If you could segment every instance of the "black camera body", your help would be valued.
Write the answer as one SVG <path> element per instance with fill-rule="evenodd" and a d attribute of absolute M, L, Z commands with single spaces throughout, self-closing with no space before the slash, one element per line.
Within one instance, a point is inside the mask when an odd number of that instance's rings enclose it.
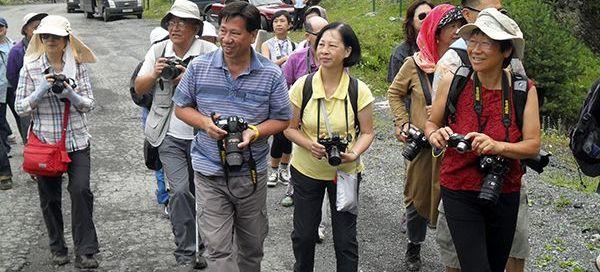
<path fill-rule="evenodd" d="M 187 67 L 186 63 L 175 58 L 168 58 L 165 62 L 167 66 L 164 67 L 161 73 L 161 78 L 165 79 L 166 80 L 172 80 L 176 78 L 181 74 L 181 70 L 176 67 L 176 65 L 181 65 L 185 67 Z"/>
<path fill-rule="evenodd" d="M 248 128 L 248 124 L 243 117 L 233 116 L 228 117 L 222 117 L 215 119 L 213 119 L 216 126 L 224 130 L 228 133 L 223 140 L 226 156 L 226 160 L 227 164 L 230 168 L 235 169 L 240 168 L 243 162 L 243 158 L 242 151 L 237 145 L 243 141 L 242 132 Z"/>
<path fill-rule="evenodd" d="M 496 155 L 489 155 L 485 156 L 481 156 L 479 159 L 479 169 L 484 175 L 483 181 L 480 192 L 478 198 L 487 202 L 491 204 L 495 204 L 501 192 L 501 190 L 504 180 L 504 178 L 509 169 L 508 165 L 508 161 L 504 157 Z"/>
<path fill-rule="evenodd" d="M 407 138 L 406 145 L 402 152 L 402 156 L 408 160 L 411 161 L 416 157 L 423 148 L 430 146 L 428 141 L 423 131 L 417 128 L 413 127 L 409 127 L 407 133 Z"/>
<path fill-rule="evenodd" d="M 328 162 L 331 166 L 336 166 L 340 165 L 342 161 L 341 156 L 341 152 L 345 152 L 349 143 L 351 140 L 351 136 L 349 135 L 345 138 L 340 137 L 339 133 L 332 133 L 330 137 L 319 138 L 318 143 L 324 146 L 327 154 Z"/>
<path fill-rule="evenodd" d="M 471 150 L 471 143 L 469 140 L 465 139 L 465 136 L 460 134 L 455 133 L 451 135 L 450 136 L 447 142 L 448 147 L 452 147 L 456 149 L 461 154 Z"/>
<path fill-rule="evenodd" d="M 64 83 L 69 83 L 69 80 L 65 75 L 61 74 L 55 74 L 50 77 L 54 79 L 53 85 L 52 83 L 51 87 L 51 91 L 55 93 L 55 94 L 59 94 L 63 92 L 64 88 L 65 88 Z"/>

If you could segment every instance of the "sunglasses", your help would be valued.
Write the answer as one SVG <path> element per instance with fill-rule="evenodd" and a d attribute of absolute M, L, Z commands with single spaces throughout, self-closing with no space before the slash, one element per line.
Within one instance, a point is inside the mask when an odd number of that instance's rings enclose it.
<path fill-rule="evenodd" d="M 40 34 L 40 37 L 45 40 L 50 39 L 58 40 L 59 39 L 63 38 L 62 36 L 50 34 Z"/>
<path fill-rule="evenodd" d="M 421 21 L 422 21 L 427 17 L 428 13 L 427 12 L 423 12 L 419 14 L 418 13 L 417 18 Z"/>
<path fill-rule="evenodd" d="M 473 8 L 468 6 L 464 6 L 463 8 L 471 11 L 479 13 L 480 11 L 481 13 L 481 10 Z M 503 8 L 496 9 L 499 11 L 499 12 L 505 15 L 508 15 L 508 11 L 507 10 Z"/>

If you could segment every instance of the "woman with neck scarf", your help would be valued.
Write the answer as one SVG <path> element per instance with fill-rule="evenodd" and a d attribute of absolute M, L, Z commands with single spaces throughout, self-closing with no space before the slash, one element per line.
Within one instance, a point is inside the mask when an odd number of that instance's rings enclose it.
<path fill-rule="evenodd" d="M 420 252 L 421 245 L 425 239 L 427 225 L 435 226 L 437 218 L 437 208 L 440 198 L 438 178 L 439 161 L 431 156 L 431 150 L 423 133 L 431 109 L 431 83 L 436 63 L 453 42 L 458 38 L 456 31 L 466 23 L 459 9 L 447 4 L 443 4 L 432 9 L 425 19 L 417 37 L 418 52 L 406 60 L 390 86 L 388 92 L 389 103 L 395 117 L 394 121 L 396 126 L 395 135 L 399 141 L 405 143 L 403 155 L 410 162 L 407 167 L 406 180 L 404 191 L 404 203 L 406 210 L 408 243 L 404 262 L 407 271 L 419 271 L 421 267 Z"/>
<path fill-rule="evenodd" d="M 63 116 L 67 111 L 66 138 L 66 150 L 71 161 L 68 165 L 68 187 L 72 209 L 71 213 L 72 233 L 75 249 L 75 267 L 85 269 L 99 267 L 94 255 L 99 252 L 97 235 L 92 216 L 93 210 L 93 195 L 90 189 L 90 138 L 85 113 L 93 109 L 94 101 L 88 71 L 84 63 L 96 62 L 96 58 L 92 51 L 73 34 L 68 20 L 60 16 L 48 15 L 42 19 L 38 28 L 34 31 L 24 58 L 24 63 L 16 93 L 15 107 L 20 116 L 30 115 L 32 119 L 28 141 L 33 141 L 31 137 L 35 137 L 44 143 L 59 144 L 63 131 Z M 49 245 L 52 256 L 51 260 L 54 265 L 63 265 L 69 262 L 68 251 L 64 236 L 64 230 L 61 205 L 62 191 L 62 177 L 36 176 L 42 212 L 49 236 Z M 60 86 L 57 79 L 61 75 L 67 78 Z"/>

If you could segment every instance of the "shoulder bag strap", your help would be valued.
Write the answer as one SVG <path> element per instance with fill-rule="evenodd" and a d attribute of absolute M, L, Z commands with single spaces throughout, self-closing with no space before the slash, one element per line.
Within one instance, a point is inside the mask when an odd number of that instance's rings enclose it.
<path fill-rule="evenodd" d="M 66 100 L 68 101 L 65 101 L 65 107 L 63 115 L 63 120 L 62 125 L 60 145 L 63 150 L 66 150 L 66 139 L 67 129 L 70 113 L 70 101 Z"/>
<path fill-rule="evenodd" d="M 429 107 L 432 103 L 432 98 L 431 91 L 432 87 L 431 86 L 431 82 L 428 77 L 418 66 L 415 61 L 415 68 L 416 68 L 420 83 L 422 87 L 427 107 L 428 105 Z"/>

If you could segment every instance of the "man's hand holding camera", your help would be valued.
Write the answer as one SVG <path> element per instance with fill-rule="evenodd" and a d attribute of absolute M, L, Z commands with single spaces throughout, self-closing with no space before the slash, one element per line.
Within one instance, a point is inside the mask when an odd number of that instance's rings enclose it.
<path fill-rule="evenodd" d="M 175 86 L 178 84 L 186 70 L 186 67 L 182 65 L 178 62 L 168 58 L 161 57 L 157 59 L 155 64 L 153 74 L 152 74 L 155 79 L 162 78 L 165 80 L 171 80 Z"/>

